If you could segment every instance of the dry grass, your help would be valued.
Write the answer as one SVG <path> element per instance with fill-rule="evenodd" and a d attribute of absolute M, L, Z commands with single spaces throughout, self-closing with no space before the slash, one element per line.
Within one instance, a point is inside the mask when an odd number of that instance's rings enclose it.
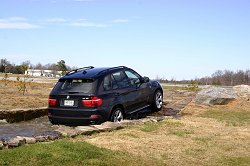
<path fill-rule="evenodd" d="M 167 165 L 248 165 L 250 162 L 250 126 L 248 123 L 237 126 L 228 125 L 224 122 L 217 119 L 204 117 L 192 116 L 185 116 L 179 119 L 169 119 L 159 123 L 148 123 L 131 127 L 123 130 L 106 133 L 102 133 L 87 137 L 79 137 L 73 141 L 85 141 L 92 144 L 109 149 L 114 150 L 124 151 L 134 156 L 153 159 L 164 163 Z"/>
<path fill-rule="evenodd" d="M 48 96 L 51 90 L 52 87 L 53 89 L 54 84 L 44 84 L 32 82 L 31 83 L 27 83 L 27 93 L 24 95 L 21 94 L 23 93 L 19 91 L 18 88 L 19 83 L 15 81 L 8 81 L 7 86 L 4 85 L 4 81 L 0 80 L 0 99 L 1 97 L 0 104 L 0 110 L 8 110 L 20 108 L 29 108 L 42 107 L 47 106 L 47 102 Z"/>

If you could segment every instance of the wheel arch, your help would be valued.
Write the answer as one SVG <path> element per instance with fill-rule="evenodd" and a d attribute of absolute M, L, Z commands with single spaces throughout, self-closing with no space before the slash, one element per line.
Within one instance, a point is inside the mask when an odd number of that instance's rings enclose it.
<path fill-rule="evenodd" d="M 122 109 L 123 117 L 125 115 L 124 106 L 121 104 L 116 104 L 111 110 L 109 116 L 109 120 L 111 120 L 111 118 L 113 111 L 117 108 L 121 108 Z"/>

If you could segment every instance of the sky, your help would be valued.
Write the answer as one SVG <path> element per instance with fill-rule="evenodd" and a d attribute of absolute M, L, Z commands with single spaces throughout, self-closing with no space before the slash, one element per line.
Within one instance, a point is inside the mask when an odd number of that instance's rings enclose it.
<path fill-rule="evenodd" d="M 57 62 L 64 59 L 67 65 L 80 67 L 89 66 L 101 67 L 118 66 L 127 66 L 134 69 L 144 76 L 148 76 L 152 78 L 160 77 L 166 79 L 191 79 L 210 75 L 219 69 L 228 69 L 233 71 L 250 69 L 250 0 L 244 0 L 0 0 L 0 59 L 5 58 L 14 63 L 19 64 L 29 59 L 32 64 L 40 63 L 44 64 Z"/>

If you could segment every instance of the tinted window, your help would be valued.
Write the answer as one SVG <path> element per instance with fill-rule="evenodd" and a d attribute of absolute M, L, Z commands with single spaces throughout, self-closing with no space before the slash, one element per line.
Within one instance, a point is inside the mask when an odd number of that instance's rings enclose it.
<path fill-rule="evenodd" d="M 103 87 L 105 91 L 110 90 L 111 90 L 112 87 L 110 77 L 109 75 L 105 77 L 103 83 Z"/>
<path fill-rule="evenodd" d="M 111 75 L 111 76 L 112 89 L 117 89 L 118 88 L 118 84 L 117 84 L 116 80 L 115 80 L 113 75 Z"/>
<path fill-rule="evenodd" d="M 112 77 L 114 81 L 117 85 L 118 88 L 124 88 L 130 86 L 129 81 L 127 77 L 124 73 L 123 71 L 119 71 L 119 72 L 114 73 L 113 72 Z"/>
<path fill-rule="evenodd" d="M 56 91 L 59 92 L 65 92 L 82 93 L 93 93 L 94 91 L 94 84 L 93 80 L 87 79 L 67 79 L 65 80 L 59 80 L 59 81 L 55 87 L 54 89 L 58 90 Z"/>
<path fill-rule="evenodd" d="M 140 84 L 140 76 L 136 73 L 128 70 L 126 71 L 125 72 L 129 80 L 132 85 L 136 85 Z"/>

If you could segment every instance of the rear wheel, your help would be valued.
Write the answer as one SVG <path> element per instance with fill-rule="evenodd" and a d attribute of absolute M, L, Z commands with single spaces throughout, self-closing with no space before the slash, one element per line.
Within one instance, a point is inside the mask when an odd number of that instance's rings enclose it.
<path fill-rule="evenodd" d="M 118 108 L 114 109 L 113 113 L 112 111 L 111 120 L 113 122 L 121 122 L 124 118 L 123 112 L 121 108 Z"/>
<path fill-rule="evenodd" d="M 157 90 L 154 95 L 153 102 L 152 103 L 152 107 L 153 111 L 160 111 L 163 105 L 163 94 L 161 90 Z"/>

